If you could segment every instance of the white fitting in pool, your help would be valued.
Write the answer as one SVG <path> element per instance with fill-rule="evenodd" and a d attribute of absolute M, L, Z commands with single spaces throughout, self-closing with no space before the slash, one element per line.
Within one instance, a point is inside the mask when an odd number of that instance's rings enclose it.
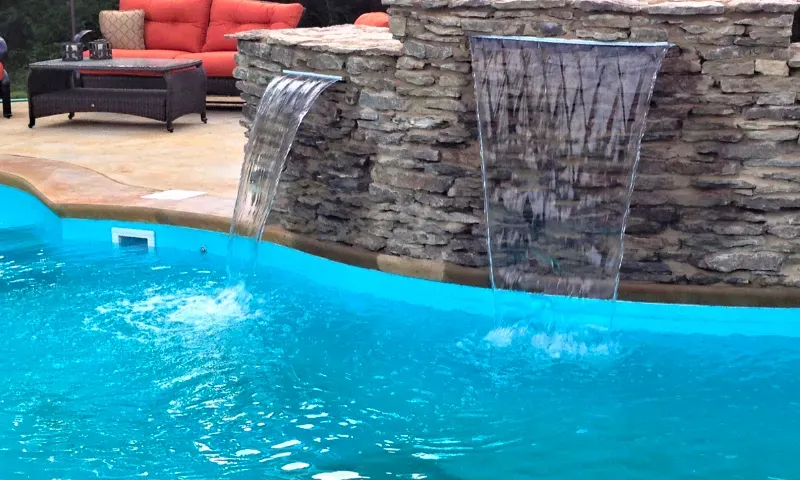
<path fill-rule="evenodd" d="M 111 231 L 112 243 L 119 245 L 121 239 L 128 238 L 143 239 L 147 241 L 148 250 L 155 248 L 155 233 L 151 230 L 144 230 L 112 227 Z"/>
<path fill-rule="evenodd" d="M 177 190 L 167 190 L 165 191 L 156 192 L 142 196 L 141 198 L 145 199 L 168 200 L 182 200 L 195 197 L 200 196 L 205 194 L 205 192 L 199 191 Z"/>

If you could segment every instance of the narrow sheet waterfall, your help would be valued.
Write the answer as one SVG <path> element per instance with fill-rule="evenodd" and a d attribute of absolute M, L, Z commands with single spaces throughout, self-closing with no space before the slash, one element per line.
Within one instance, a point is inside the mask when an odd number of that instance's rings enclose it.
<path fill-rule="evenodd" d="M 605 43 L 513 37 L 471 37 L 472 58 L 478 113 L 492 283 L 494 288 L 603 299 L 615 298 L 623 252 L 623 239 L 641 142 L 653 86 L 668 44 Z"/>
<path fill-rule="evenodd" d="M 342 78 L 337 77 L 314 75 L 295 72 L 287 72 L 271 81 L 264 92 L 257 110 L 246 147 L 236 202 L 230 232 L 228 251 L 228 276 L 233 281 L 241 280 L 252 274 L 257 257 L 258 247 L 278 186 L 288 153 L 300 124 L 318 96 L 328 87 Z"/>

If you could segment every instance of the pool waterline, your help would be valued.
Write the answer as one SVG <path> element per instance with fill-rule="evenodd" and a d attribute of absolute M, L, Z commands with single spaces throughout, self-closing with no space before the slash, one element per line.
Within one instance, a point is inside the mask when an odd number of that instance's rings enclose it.
<path fill-rule="evenodd" d="M 770 335 L 800 337 L 800 308 L 733 307 L 580 299 L 497 290 L 497 302 L 504 310 L 503 315 L 525 319 L 533 312 L 546 312 L 550 317 L 569 324 L 578 317 L 584 323 L 617 330 L 719 335 Z M 259 244 L 258 268 L 285 268 L 290 265 L 292 270 L 321 285 L 345 289 L 355 295 L 367 294 L 381 299 L 444 311 L 463 311 L 478 315 L 494 316 L 494 301 L 491 289 L 420 279 L 352 266 L 319 257 L 287 247 L 263 241 Z M 227 251 L 228 235 L 221 233 L 184 227 L 121 221 L 59 218 L 34 196 L 10 187 L 0 186 L 0 203 L 18 206 L 12 211 L 4 212 L 0 219 L 0 229 L 22 225 L 43 225 L 53 241 L 60 241 L 101 244 L 110 243 L 112 227 L 152 230 L 157 237 L 157 247 L 224 257 Z"/>

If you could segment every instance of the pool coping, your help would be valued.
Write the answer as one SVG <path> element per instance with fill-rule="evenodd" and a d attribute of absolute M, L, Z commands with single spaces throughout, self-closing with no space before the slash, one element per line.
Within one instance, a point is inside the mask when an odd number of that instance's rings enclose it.
<path fill-rule="evenodd" d="M 224 233 L 228 232 L 235 199 L 206 195 L 180 200 L 154 200 L 141 197 L 161 190 L 124 184 L 90 169 L 59 161 L 13 155 L 0 155 L 0 184 L 16 188 L 33 195 L 60 217 L 65 218 L 126 221 L 187 227 Z M 261 239 L 331 260 L 360 267 L 417 278 L 478 287 L 489 287 L 488 269 L 465 267 L 442 261 L 424 260 L 372 252 L 361 248 L 323 241 L 288 231 L 279 226 L 269 225 Z M 619 298 L 623 300 L 646 302 L 733 306 L 800 307 L 800 288 L 785 287 L 711 286 L 661 284 L 624 281 L 620 284 Z"/>

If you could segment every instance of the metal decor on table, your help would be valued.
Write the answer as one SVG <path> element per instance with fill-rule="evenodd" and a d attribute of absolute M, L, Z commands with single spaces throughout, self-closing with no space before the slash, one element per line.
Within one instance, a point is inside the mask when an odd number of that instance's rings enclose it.
<path fill-rule="evenodd" d="M 129 59 L 63 61 L 58 59 L 30 64 L 28 84 L 30 128 L 34 127 L 36 119 L 66 113 L 71 120 L 77 112 L 99 112 L 127 114 L 165 122 L 169 132 L 173 132 L 173 120 L 191 113 L 200 114 L 202 122 L 206 124 L 206 75 L 200 60 Z M 113 73 L 117 81 L 112 88 L 86 88 L 74 73 L 87 70 Z M 155 74 L 152 82 L 148 83 L 149 88 L 143 88 L 140 79 L 142 73 Z"/>
<path fill-rule="evenodd" d="M 92 60 L 108 60 L 112 59 L 112 51 L 109 42 L 104 39 L 99 39 L 89 43 L 89 51 L 90 53 L 89 58 Z"/>
<path fill-rule="evenodd" d="M 83 44 L 76 42 L 63 42 L 61 45 L 61 60 L 66 62 L 67 61 L 79 61 L 83 60 Z"/>

